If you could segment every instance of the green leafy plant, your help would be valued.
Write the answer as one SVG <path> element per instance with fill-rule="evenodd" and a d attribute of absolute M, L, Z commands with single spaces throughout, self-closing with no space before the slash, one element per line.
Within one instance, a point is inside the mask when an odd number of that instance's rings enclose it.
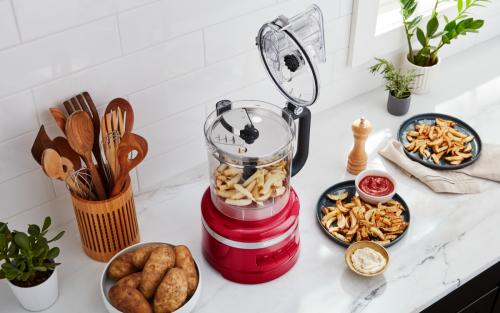
<path fill-rule="evenodd" d="M 436 64 L 439 50 L 446 44 L 451 44 L 452 39 L 457 39 L 459 35 L 465 35 L 468 33 L 478 33 L 478 31 L 484 24 L 484 20 L 475 20 L 472 18 L 467 18 L 470 13 L 468 10 L 475 6 L 485 7 L 478 2 L 491 2 L 487 0 L 436 0 L 434 8 L 432 12 L 431 17 L 426 26 L 426 33 L 418 25 L 422 19 L 422 15 L 416 17 L 410 20 L 417 7 L 417 0 L 399 0 L 401 7 L 401 13 L 403 20 L 409 48 L 409 61 L 414 64 L 420 66 L 431 66 Z M 443 15 L 443 18 L 446 24 L 443 30 L 438 32 L 439 24 L 437 7 L 440 2 L 454 1 L 457 2 L 458 15 L 452 21 Z M 422 47 L 415 55 L 412 48 L 411 39 L 415 34 Z M 442 38 L 437 46 L 431 45 L 430 40 L 440 38 Z"/>
<path fill-rule="evenodd" d="M 47 217 L 44 221 L 42 228 L 34 224 L 29 225 L 28 230 L 28 235 L 22 232 L 16 231 L 11 232 L 8 228 L 6 223 L 0 222 L 0 260 L 5 260 L 0 269 L 0 279 L 6 278 L 11 281 L 21 275 L 23 281 L 27 281 L 34 282 L 36 272 L 42 271 L 53 270 L 55 266 L 60 265 L 60 263 L 48 263 L 46 259 L 52 259 L 57 257 L 60 253 L 60 249 L 56 247 L 50 249 L 48 243 L 53 242 L 59 239 L 64 235 L 64 230 L 48 241 L 45 236 L 51 223 L 50 217 Z"/>
<path fill-rule="evenodd" d="M 411 94 L 411 89 L 416 77 L 423 75 L 421 74 L 414 74 L 415 69 L 409 69 L 404 75 L 400 75 L 400 70 L 397 72 L 392 62 L 382 59 L 374 58 L 380 62 L 376 64 L 369 68 L 371 73 L 376 73 L 380 71 L 383 76 L 386 86 L 386 90 L 389 90 L 394 97 L 401 99 L 408 98 Z"/>

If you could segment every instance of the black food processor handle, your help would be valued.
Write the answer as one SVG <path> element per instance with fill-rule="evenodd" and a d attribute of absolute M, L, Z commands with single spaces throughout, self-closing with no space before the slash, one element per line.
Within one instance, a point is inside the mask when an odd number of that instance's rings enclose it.
<path fill-rule="evenodd" d="M 299 119 L 298 120 L 297 148 L 295 156 L 293 158 L 292 162 L 291 177 L 295 176 L 303 167 L 307 161 L 309 150 L 310 129 L 311 121 L 311 114 L 310 110 L 306 107 L 297 107 L 289 102 L 288 108 L 285 108 L 286 112 L 295 120 Z"/>

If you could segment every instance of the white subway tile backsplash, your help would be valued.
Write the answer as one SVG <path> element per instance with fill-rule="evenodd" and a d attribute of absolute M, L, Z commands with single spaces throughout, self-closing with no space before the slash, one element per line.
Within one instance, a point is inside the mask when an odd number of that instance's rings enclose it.
<path fill-rule="evenodd" d="M 339 16 L 343 16 L 352 13 L 353 5 L 354 0 L 341 0 L 340 3 L 340 9 Z"/>
<path fill-rule="evenodd" d="M 142 189 L 175 175 L 202 163 L 206 162 L 206 151 L 203 138 L 194 141 L 176 149 L 139 164 L 137 169 L 140 188 Z"/>
<path fill-rule="evenodd" d="M 203 136 L 202 126 L 205 120 L 205 109 L 204 104 L 191 109 L 143 128 L 134 132 L 148 140 L 148 153 L 146 159 L 147 160 L 151 159 L 159 155 L 177 148 L 195 140 Z"/>
<path fill-rule="evenodd" d="M 174 0 L 165 0 L 133 10 L 118 15 L 121 35 L 124 53 L 127 54 L 192 32 L 233 18 L 259 9 L 268 6 L 275 4 L 275 0 L 206 0 L 202 1 L 192 0 L 186 0 L 182 1 Z"/>
<path fill-rule="evenodd" d="M 0 0 L 0 50 L 20 43 L 20 39 L 18 33 L 14 15 L 11 5 L 10 0 Z"/>
<path fill-rule="evenodd" d="M 41 168 L 37 170 L 0 184 L 0 207 L 0 220 L 3 221 L 8 218 L 49 201 L 55 198 L 55 194 L 51 180 L 43 172 Z"/>
<path fill-rule="evenodd" d="M 326 55 L 326 59 L 325 63 L 317 64 L 317 66 L 320 76 L 321 86 L 325 86 L 330 84 L 332 81 L 333 74 L 334 58 L 334 54 Z"/>
<path fill-rule="evenodd" d="M 325 45 L 327 54 L 329 54 L 344 48 L 347 48 L 349 44 L 349 40 L 351 21 L 351 15 L 346 15 L 335 20 L 327 23 L 325 23 Z"/>
<path fill-rule="evenodd" d="M 52 182 L 54 189 L 56 197 L 57 198 L 69 193 L 69 192 L 64 181 L 60 180 L 52 179 Z"/>
<path fill-rule="evenodd" d="M 117 27 L 115 17 L 106 19 L 16 47 L 0 52 L 0 98 L 45 82 L 115 58 L 120 56 L 120 51 Z"/>
<path fill-rule="evenodd" d="M 84 91 L 88 91 L 97 107 L 109 103 L 112 99 L 135 92 L 200 68 L 203 66 L 203 44 L 201 32 L 197 32 L 131 55 L 68 76 L 41 86 L 34 89 L 35 99 L 41 123 L 52 123 L 53 119 L 48 108 L 55 107 L 65 111 L 63 102 Z M 157 106 L 164 106 L 161 102 L 153 104 Z"/>
<path fill-rule="evenodd" d="M 28 90 L 0 100 L 0 142 L 4 141 L 36 129 L 39 127 L 39 124 L 33 99 L 33 97 L 30 90 Z"/>
<path fill-rule="evenodd" d="M 18 21 L 23 41 L 33 40 L 33 39 L 95 20 L 155 1 L 156 0 L 125 0 L 115 1 L 87 0 L 83 2 L 79 1 L 61 0 L 12 0 Z"/>
<path fill-rule="evenodd" d="M 38 133 L 38 129 L 28 133 L 0 143 L 0 183 L 1 183 L 32 171 L 40 167 L 38 163 L 33 158 L 31 154 L 31 148 Z"/>
<path fill-rule="evenodd" d="M 132 185 L 133 191 L 134 193 L 140 190 L 139 189 L 137 174 L 136 167 L 129 172 L 130 177 L 132 181 Z"/>
<path fill-rule="evenodd" d="M 267 21 L 272 21 L 282 14 L 290 18 L 303 11 L 311 4 L 317 4 L 322 10 L 325 22 L 333 19 L 338 16 L 339 0 L 321 0 L 317 1 L 307 0 L 296 0 L 292 1 L 288 1 L 282 4 L 263 9 L 232 20 L 209 27 L 204 30 L 206 60 L 206 64 L 210 65 L 238 54 L 248 51 L 256 49 L 255 40 L 259 30 Z"/>
<path fill-rule="evenodd" d="M 204 103 L 209 100 L 254 83 L 264 79 L 267 75 L 264 71 L 256 50 L 243 54 L 172 80 L 129 96 L 129 100 L 136 111 L 136 123 L 142 126 L 153 123 L 183 111 Z"/>

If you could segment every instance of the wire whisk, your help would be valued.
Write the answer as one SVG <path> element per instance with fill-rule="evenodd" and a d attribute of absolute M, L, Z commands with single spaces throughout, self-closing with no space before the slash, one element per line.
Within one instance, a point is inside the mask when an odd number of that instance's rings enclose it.
<path fill-rule="evenodd" d="M 113 188 L 116 180 L 120 171 L 120 166 L 118 160 L 118 147 L 121 140 L 121 136 L 118 130 L 114 130 L 114 131 L 106 136 L 103 136 L 103 139 L 100 144 L 102 160 L 104 167 L 103 171 L 105 175 L 105 178 L 111 191 Z"/>
<path fill-rule="evenodd" d="M 97 200 L 97 197 L 91 191 L 94 183 L 91 171 L 87 168 L 82 167 L 82 168 L 76 171 L 72 170 L 69 171 L 66 180 L 65 179 L 67 189 L 75 195 L 83 199 L 88 200 Z"/>

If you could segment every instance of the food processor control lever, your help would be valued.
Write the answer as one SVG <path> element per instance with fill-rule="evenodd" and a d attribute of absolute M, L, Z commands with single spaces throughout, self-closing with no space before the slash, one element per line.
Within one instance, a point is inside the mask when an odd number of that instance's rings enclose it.
<path fill-rule="evenodd" d="M 310 110 L 306 107 L 295 106 L 294 104 L 288 102 L 288 107 L 283 109 L 286 113 L 294 119 L 299 121 L 298 125 L 297 142 L 297 148 L 295 156 L 293 158 L 292 162 L 291 177 L 295 176 L 302 168 L 305 164 L 307 160 L 309 151 L 310 128 L 311 122 L 311 114 Z"/>

